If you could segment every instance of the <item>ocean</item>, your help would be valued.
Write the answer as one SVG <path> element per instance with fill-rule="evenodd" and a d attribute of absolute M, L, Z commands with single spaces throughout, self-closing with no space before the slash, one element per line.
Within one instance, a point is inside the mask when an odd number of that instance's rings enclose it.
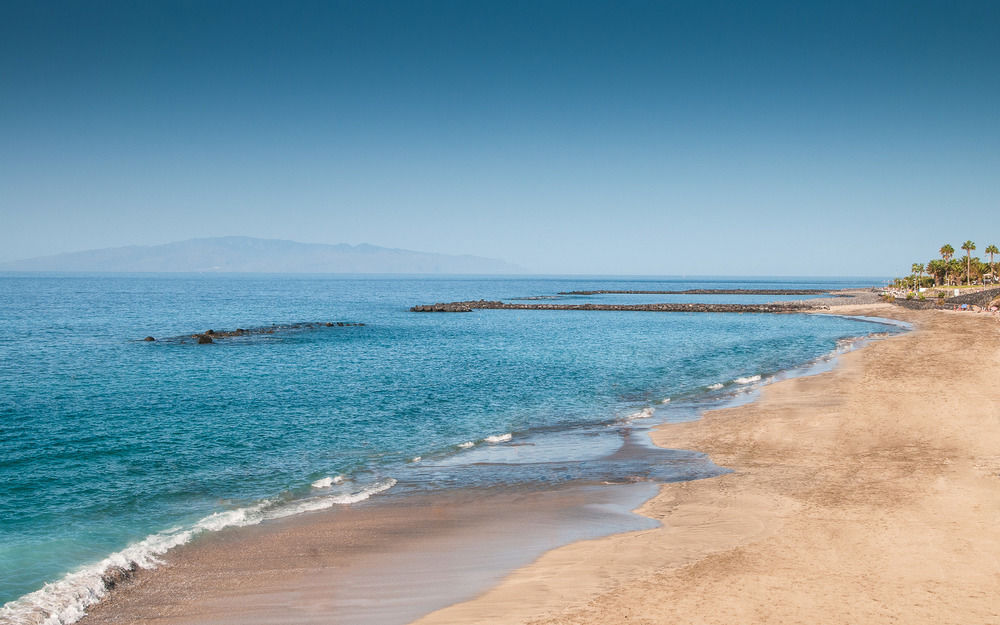
<path fill-rule="evenodd" d="M 838 316 L 498 310 L 448 314 L 410 313 L 411 305 L 457 300 L 534 298 L 581 290 L 680 290 L 694 288 L 842 288 L 873 283 L 854 279 L 693 279 L 164 275 L 54 275 L 0 274 L 0 605 L 0 622 L 71 621 L 104 591 L 101 576 L 109 566 L 155 566 L 167 549 L 223 527 L 253 524 L 310 510 L 345 506 L 385 494 L 455 488 L 536 487 L 571 481 L 598 483 L 640 477 L 657 481 L 695 479 L 724 471 L 696 451 L 667 451 L 658 462 L 592 462 L 612 455 L 621 438 L 612 434 L 638 420 L 685 420 L 715 402 L 748 395 L 777 375 L 830 357 L 850 339 L 900 328 Z M 561 297 L 559 301 L 633 303 L 656 301 L 756 302 L 806 298 L 734 295 L 595 295 Z M 192 333 L 273 326 L 279 329 L 198 344 Z"/>

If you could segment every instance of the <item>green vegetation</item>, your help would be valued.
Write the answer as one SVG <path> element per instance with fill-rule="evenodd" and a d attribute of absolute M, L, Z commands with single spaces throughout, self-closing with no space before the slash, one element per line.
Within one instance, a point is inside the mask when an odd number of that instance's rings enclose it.
<path fill-rule="evenodd" d="M 989 255 L 989 262 L 984 262 L 979 258 L 971 255 L 977 248 L 975 242 L 968 240 L 962 244 L 960 249 L 966 252 L 966 258 L 964 263 L 959 259 L 954 258 L 955 248 L 949 244 L 942 245 L 938 251 L 940 256 L 925 263 L 912 263 L 909 276 L 894 279 L 894 287 L 916 292 L 921 288 L 941 287 L 962 288 L 962 278 L 964 277 L 964 287 L 996 285 L 1000 283 L 995 257 L 1000 254 L 1000 249 L 993 243 L 984 248 L 984 252 Z M 944 298 L 944 292 L 939 292 L 936 296 Z"/>

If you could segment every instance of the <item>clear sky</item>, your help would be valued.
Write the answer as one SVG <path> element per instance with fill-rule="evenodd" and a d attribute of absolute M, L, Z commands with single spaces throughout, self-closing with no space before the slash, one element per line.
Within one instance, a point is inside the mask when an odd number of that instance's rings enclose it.
<path fill-rule="evenodd" d="M 344 242 L 499 257 L 541 273 L 784 275 L 875 275 L 907 273 L 912 262 L 929 259 L 944 242 L 1000 243 L 1000 2 L 729 2 L 375 1 L 269 2 L 60 2 L 0 0 L 0 261 L 91 248 L 166 242 L 202 236 L 242 235 L 331 243 Z"/>

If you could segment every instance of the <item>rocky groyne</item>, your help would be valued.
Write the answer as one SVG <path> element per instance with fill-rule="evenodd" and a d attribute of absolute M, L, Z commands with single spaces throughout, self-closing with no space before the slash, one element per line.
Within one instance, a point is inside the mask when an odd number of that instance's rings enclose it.
<path fill-rule="evenodd" d="M 418 305 L 410 308 L 410 312 L 443 312 L 447 313 L 470 312 L 474 310 L 542 310 L 615 311 L 682 312 L 715 313 L 790 313 L 824 309 L 824 306 L 816 306 L 801 302 L 784 302 L 757 304 L 667 303 L 639 304 L 603 304 L 509 303 L 500 301 L 478 300 Z"/>
<path fill-rule="evenodd" d="M 702 295 L 706 294 L 731 295 L 817 295 L 830 293 L 830 290 L 814 289 L 690 289 L 686 290 L 590 290 L 561 292 L 557 295 L 600 295 L 607 294 L 646 295 L 650 294 L 657 295 Z"/>

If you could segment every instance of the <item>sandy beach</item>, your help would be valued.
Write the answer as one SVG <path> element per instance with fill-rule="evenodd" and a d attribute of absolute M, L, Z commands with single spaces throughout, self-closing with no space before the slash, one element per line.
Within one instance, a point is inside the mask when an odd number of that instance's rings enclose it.
<path fill-rule="evenodd" d="M 252 2 L 12 0 L 4 3 L 0 27 L 0 625 L 1000 625 L 1000 79 L 1000 1 L 760 2 L 458 2 L 451 0 Z"/>
<path fill-rule="evenodd" d="M 708 413 L 699 421 L 661 427 L 654 437 L 659 445 L 700 450 L 735 472 L 718 478 L 666 485 L 639 512 L 663 523 L 661 528 L 575 544 L 550 552 L 476 600 L 441 610 L 417 622 L 421 625 L 488 623 L 582 624 L 587 623 L 996 623 L 1000 621 L 1000 395 L 996 384 L 1000 361 L 1000 325 L 992 316 L 938 311 L 914 312 L 884 305 L 870 307 L 843 307 L 836 312 L 892 317 L 916 323 L 918 330 L 845 355 L 834 372 L 772 384 L 752 405 Z"/>
<path fill-rule="evenodd" d="M 593 514 L 592 527 L 629 529 L 625 509 L 594 513 L 595 492 L 568 491 L 558 495 L 511 493 L 478 501 L 412 500 L 404 515 L 385 515 L 363 505 L 339 515 L 309 515 L 288 522 L 232 532 L 170 555 L 171 566 L 143 572 L 96 607 L 80 623 L 278 623 L 403 622 L 419 617 L 419 625 L 490 623 L 576 624 L 591 623 L 1000 623 L 1000 392 L 995 385 L 1000 363 L 1000 323 L 986 314 L 907 310 L 882 304 L 838 307 L 836 313 L 891 317 L 915 323 L 917 330 L 841 356 L 834 371 L 768 385 L 755 403 L 707 413 L 698 421 L 660 426 L 652 437 L 659 446 L 700 451 L 733 472 L 720 477 L 668 484 L 637 510 L 660 526 L 597 538 L 559 535 L 562 524 L 580 514 Z M 530 550 L 489 549 L 516 534 L 537 535 L 536 554 L 573 539 L 577 541 L 519 562 Z M 475 569 L 512 570 L 510 575 L 473 578 Z M 444 607 L 457 588 L 474 599 Z M 606 507 L 628 502 L 606 490 Z M 470 566 L 444 566 L 453 557 Z"/>

